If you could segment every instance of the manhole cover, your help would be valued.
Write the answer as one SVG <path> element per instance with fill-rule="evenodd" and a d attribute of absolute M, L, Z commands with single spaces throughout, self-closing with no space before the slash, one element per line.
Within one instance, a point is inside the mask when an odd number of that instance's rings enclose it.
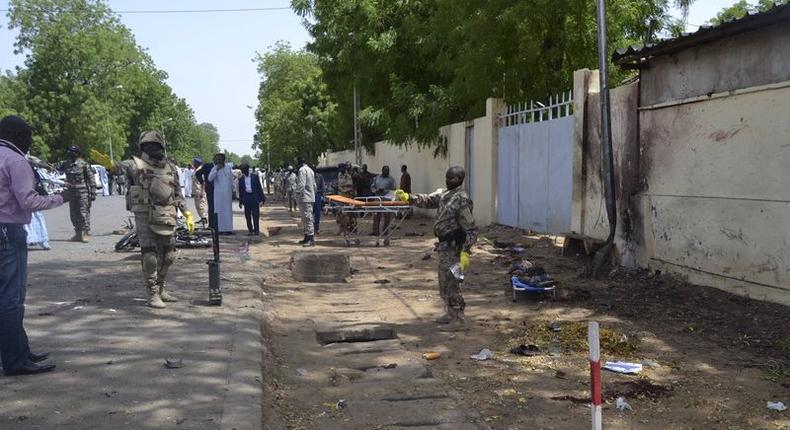
<path fill-rule="evenodd" d="M 391 339 L 395 339 L 397 334 L 394 328 L 390 326 L 374 325 L 365 325 L 361 326 L 356 326 L 352 328 L 345 328 L 321 330 L 316 331 L 317 340 L 320 344 L 325 345 L 333 343 L 345 343 L 368 342 Z"/>
<path fill-rule="evenodd" d="M 333 253 L 316 253 L 296 252 L 291 255 L 290 266 L 294 280 L 301 282 L 322 283 L 336 283 L 345 282 L 347 277 L 351 275 L 350 260 L 348 255 Z"/>

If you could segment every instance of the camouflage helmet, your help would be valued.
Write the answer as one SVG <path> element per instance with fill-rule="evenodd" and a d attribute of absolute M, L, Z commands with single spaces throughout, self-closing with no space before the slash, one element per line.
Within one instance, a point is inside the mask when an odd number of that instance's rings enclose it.
<path fill-rule="evenodd" d="M 78 155 L 82 155 L 82 151 L 81 148 L 75 145 L 70 145 L 66 150 L 67 153 L 73 153 Z"/>
<path fill-rule="evenodd" d="M 165 139 L 160 133 L 156 131 L 149 130 L 147 131 L 143 131 L 140 135 L 138 141 L 138 147 L 141 147 L 143 143 L 159 143 L 163 149 L 166 147 Z"/>

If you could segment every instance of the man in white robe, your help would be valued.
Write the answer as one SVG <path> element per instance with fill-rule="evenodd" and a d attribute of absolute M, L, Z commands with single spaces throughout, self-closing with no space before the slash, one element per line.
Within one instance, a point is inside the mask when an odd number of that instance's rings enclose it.
<path fill-rule="evenodd" d="M 214 160 L 214 166 L 209 174 L 208 179 L 213 185 L 213 206 L 214 212 L 217 216 L 217 232 L 225 234 L 233 234 L 233 223 L 232 202 L 234 177 L 231 168 L 225 164 L 225 155 L 220 153 L 215 155 Z"/>
<path fill-rule="evenodd" d="M 182 175 L 184 178 L 184 197 L 188 198 L 192 198 L 193 182 L 193 176 L 194 172 L 192 166 L 190 165 L 182 170 Z"/>

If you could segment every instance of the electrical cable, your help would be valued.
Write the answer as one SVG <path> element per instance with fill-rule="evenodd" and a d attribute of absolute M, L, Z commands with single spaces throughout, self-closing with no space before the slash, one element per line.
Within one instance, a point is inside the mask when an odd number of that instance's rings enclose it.
<path fill-rule="evenodd" d="M 112 11 L 117 14 L 165 14 L 188 13 L 215 13 L 238 12 L 253 12 L 266 11 L 289 10 L 292 8 L 288 7 L 263 7 L 261 8 L 246 8 L 224 9 L 195 9 L 173 10 L 124 10 Z M 0 9 L 0 12 L 8 12 L 10 9 Z"/>

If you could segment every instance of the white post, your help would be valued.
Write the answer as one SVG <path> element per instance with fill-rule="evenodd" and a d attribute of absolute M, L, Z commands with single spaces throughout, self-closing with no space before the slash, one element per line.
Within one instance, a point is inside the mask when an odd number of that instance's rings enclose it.
<path fill-rule="evenodd" d="M 591 406 L 592 430 L 602 430 L 602 406 L 601 383 L 600 349 L 599 340 L 599 326 L 597 322 L 591 321 L 588 325 L 588 336 L 589 354 L 591 381 Z"/>

